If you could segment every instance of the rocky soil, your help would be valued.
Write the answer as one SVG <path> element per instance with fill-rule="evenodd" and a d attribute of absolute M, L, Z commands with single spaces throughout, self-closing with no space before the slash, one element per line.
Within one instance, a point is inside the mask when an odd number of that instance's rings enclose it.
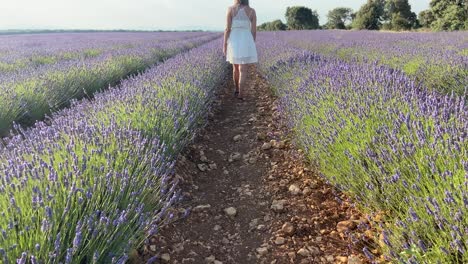
<path fill-rule="evenodd" d="M 346 197 L 322 180 L 315 169 L 306 163 L 302 152 L 295 147 L 293 138 L 284 123 L 268 84 L 252 66 L 251 79 L 245 101 L 238 100 L 233 95 L 234 90 L 231 75 L 227 76 L 205 129 L 188 149 L 177 165 L 176 176 L 180 177 L 184 200 L 173 209 L 176 216 L 158 235 L 149 239 L 149 244 L 144 247 L 135 263 L 237 263 L 347 263 L 351 264 L 368 263 L 362 253 L 362 242 L 352 244 L 353 237 L 365 237 L 368 223 L 349 202 Z"/>

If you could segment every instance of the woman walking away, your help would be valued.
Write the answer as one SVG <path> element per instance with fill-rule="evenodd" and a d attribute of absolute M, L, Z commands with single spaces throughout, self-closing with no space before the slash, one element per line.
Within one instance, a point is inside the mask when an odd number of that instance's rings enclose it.
<path fill-rule="evenodd" d="M 255 42 L 256 36 L 257 19 L 255 10 L 249 6 L 249 0 L 235 0 L 235 4 L 228 9 L 227 16 L 227 24 L 224 36 L 224 44 L 223 51 L 227 61 L 233 64 L 233 77 L 236 89 L 234 95 L 242 101 L 247 77 L 247 68 L 249 64 L 256 63 L 258 62 L 257 53 Z"/>

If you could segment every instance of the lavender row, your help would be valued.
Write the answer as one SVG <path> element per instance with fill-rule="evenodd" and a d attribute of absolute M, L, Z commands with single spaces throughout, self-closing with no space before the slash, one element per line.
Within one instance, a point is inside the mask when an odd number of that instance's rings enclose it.
<path fill-rule="evenodd" d="M 261 70 L 267 77 L 280 99 L 280 108 L 294 132 L 297 140 L 309 158 L 319 166 L 320 171 L 327 180 L 352 197 L 370 214 L 380 215 L 384 220 L 373 222 L 373 227 L 382 234 L 374 240 L 381 241 L 382 250 L 365 248 L 364 252 L 372 260 L 377 261 L 376 255 L 383 253 L 387 261 L 406 263 L 468 263 L 468 257 L 468 115 L 468 108 L 465 96 L 445 95 L 426 89 L 402 72 L 379 64 L 348 62 L 288 46 L 270 34 L 260 35 L 259 41 L 263 59 Z M 368 240 L 367 237 L 353 237 L 353 241 Z"/>
<path fill-rule="evenodd" d="M 205 115 L 216 88 L 225 73 L 226 65 L 219 48 L 221 42 L 217 40 L 170 59 L 163 64 L 122 82 L 120 86 L 96 95 L 93 101 L 84 100 L 54 114 L 48 125 L 39 121 L 35 127 L 5 140 L 0 152 L 0 258 L 3 263 L 123 263 L 127 260 L 129 251 L 142 243 L 147 235 L 154 234 L 165 220 L 172 217 L 166 208 L 177 199 L 176 184 L 170 176 L 177 156 L 182 148 L 192 139 Z"/>
<path fill-rule="evenodd" d="M 275 33 L 275 37 L 287 42 L 293 46 L 320 54 L 327 57 L 338 58 L 350 62 L 377 63 L 401 70 L 418 82 L 430 89 L 434 89 L 444 93 L 454 92 L 460 96 L 467 92 L 468 82 L 468 32 L 406 33 L 375 32 L 363 31 L 330 31 L 292 31 Z"/>
<path fill-rule="evenodd" d="M 145 33 L 70 33 L 48 34 L 17 35 L 13 36 L 5 35 L 0 37 L 0 75 L 16 72 L 29 68 L 35 69 L 44 65 L 53 64 L 66 60 L 83 59 L 94 57 L 114 51 L 136 48 L 150 44 L 155 44 L 170 41 L 178 41 L 191 38 L 195 38 L 210 34 L 212 33 L 192 32 L 167 32 Z"/>
<path fill-rule="evenodd" d="M 29 69 L 13 75 L 4 75 L 0 83 L 0 136 L 7 134 L 12 127 L 14 121 L 23 125 L 29 125 L 41 119 L 52 111 L 68 106 L 71 99 L 79 99 L 85 96 L 92 96 L 95 92 L 106 88 L 117 83 L 123 78 L 141 71 L 171 56 L 211 40 L 217 37 L 216 33 L 195 38 L 191 38 L 177 41 L 169 41 L 158 43 L 146 43 L 134 48 L 116 50 L 96 57 L 83 60 L 72 60 L 44 66 L 38 69 Z"/>

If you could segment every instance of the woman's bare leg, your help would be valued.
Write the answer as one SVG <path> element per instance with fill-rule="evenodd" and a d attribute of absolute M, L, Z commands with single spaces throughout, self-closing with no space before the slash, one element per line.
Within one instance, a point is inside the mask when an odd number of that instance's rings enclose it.
<path fill-rule="evenodd" d="M 244 65 L 246 64 L 242 65 L 239 65 L 239 73 L 240 71 L 239 78 L 239 97 L 242 98 L 243 98 L 244 90 L 246 87 L 248 71 L 248 65 Z"/>
<path fill-rule="evenodd" d="M 233 78 L 236 90 L 237 93 L 239 90 L 239 79 L 240 75 L 239 66 L 238 64 L 233 64 Z"/>

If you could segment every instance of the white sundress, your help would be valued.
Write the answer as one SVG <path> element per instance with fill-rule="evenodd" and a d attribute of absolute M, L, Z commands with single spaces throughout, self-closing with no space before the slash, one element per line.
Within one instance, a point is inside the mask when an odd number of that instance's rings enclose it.
<path fill-rule="evenodd" d="M 244 9 L 245 8 L 239 8 L 237 14 L 233 17 L 232 22 L 231 32 L 229 38 L 227 42 L 227 49 L 226 60 L 232 64 L 249 64 L 258 62 L 257 52 L 256 47 L 251 30 L 251 22 Z"/>

